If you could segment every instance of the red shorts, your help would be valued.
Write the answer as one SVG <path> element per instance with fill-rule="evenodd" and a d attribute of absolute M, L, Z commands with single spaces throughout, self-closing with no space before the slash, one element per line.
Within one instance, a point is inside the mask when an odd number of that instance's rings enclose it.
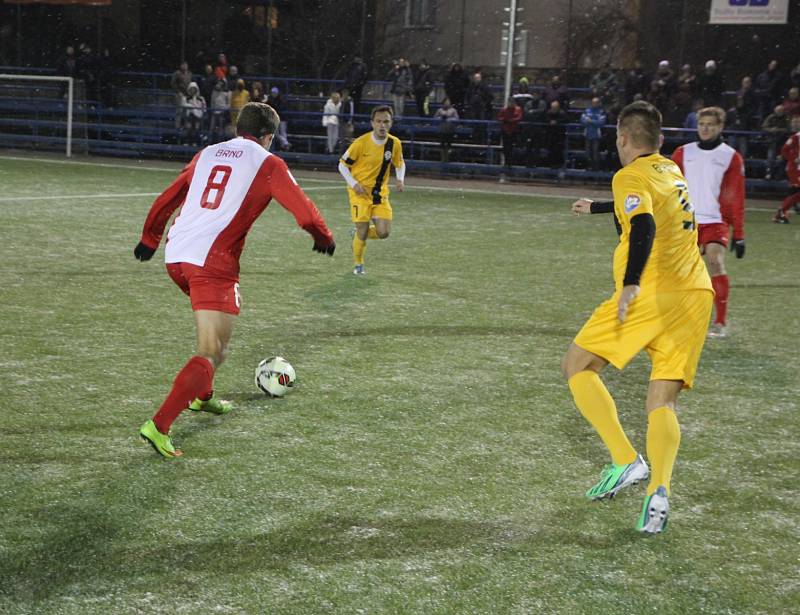
<path fill-rule="evenodd" d="M 238 277 L 220 274 L 189 263 L 169 263 L 165 266 L 171 278 L 180 289 L 190 297 L 192 310 L 213 310 L 236 315 L 240 313 L 241 300 Z"/>
<path fill-rule="evenodd" d="M 709 243 L 717 243 L 727 247 L 729 240 L 729 226 L 724 223 L 713 223 L 709 224 L 698 224 L 698 245 L 703 246 Z"/>

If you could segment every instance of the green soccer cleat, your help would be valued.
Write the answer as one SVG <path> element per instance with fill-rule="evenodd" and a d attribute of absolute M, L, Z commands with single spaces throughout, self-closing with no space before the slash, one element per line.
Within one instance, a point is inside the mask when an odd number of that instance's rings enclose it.
<path fill-rule="evenodd" d="M 638 455 L 634 462 L 627 464 L 610 464 L 605 467 L 602 472 L 600 481 L 586 492 L 586 497 L 592 500 L 599 500 L 607 497 L 612 498 L 620 490 L 630 485 L 636 484 L 640 481 L 646 479 L 649 475 L 649 470 L 644 460 L 641 455 Z"/>
<path fill-rule="evenodd" d="M 152 445 L 157 452 L 167 459 L 182 456 L 182 452 L 175 448 L 169 435 L 160 433 L 155 425 L 154 421 L 150 419 L 143 424 L 139 432 L 141 438 Z"/>
<path fill-rule="evenodd" d="M 668 498 L 666 490 L 664 486 L 659 486 L 653 494 L 646 496 L 643 505 L 642 510 L 637 523 L 637 531 L 651 535 L 660 533 L 666 530 L 668 520 L 669 508 Z"/>
<path fill-rule="evenodd" d="M 189 406 L 189 409 L 193 411 L 203 411 L 218 415 L 223 415 L 229 413 L 233 406 L 232 402 L 212 397 L 211 399 L 203 401 L 198 398 L 193 401 Z"/>

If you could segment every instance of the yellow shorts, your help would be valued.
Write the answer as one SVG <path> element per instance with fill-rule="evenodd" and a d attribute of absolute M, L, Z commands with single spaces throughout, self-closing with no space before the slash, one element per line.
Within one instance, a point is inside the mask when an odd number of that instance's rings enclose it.
<path fill-rule="evenodd" d="M 713 305 L 713 291 L 699 289 L 693 290 L 640 295 L 631 302 L 624 324 L 617 320 L 617 306 L 619 291 L 597 308 L 573 341 L 576 345 L 605 359 L 619 369 L 623 369 L 631 359 L 643 349 L 647 349 L 652 365 L 650 380 L 682 380 L 685 388 L 691 388 L 705 339 Z"/>
<path fill-rule="evenodd" d="M 350 205 L 351 219 L 354 223 L 361 222 L 368 222 L 373 218 L 380 218 L 388 220 L 392 220 L 392 209 L 390 204 L 387 199 L 383 199 L 382 203 L 378 205 L 373 205 L 371 199 L 358 199 L 350 198 Z"/>

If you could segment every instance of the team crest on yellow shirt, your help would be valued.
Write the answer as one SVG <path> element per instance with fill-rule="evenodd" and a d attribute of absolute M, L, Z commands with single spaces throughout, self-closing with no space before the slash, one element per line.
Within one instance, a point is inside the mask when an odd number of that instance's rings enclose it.
<path fill-rule="evenodd" d="M 392 153 L 389 151 L 385 151 L 384 154 L 384 160 L 389 161 L 392 157 Z"/>
<path fill-rule="evenodd" d="M 640 196 L 633 194 L 626 196 L 624 203 L 624 209 L 626 213 L 630 213 L 638 207 L 641 201 Z"/>

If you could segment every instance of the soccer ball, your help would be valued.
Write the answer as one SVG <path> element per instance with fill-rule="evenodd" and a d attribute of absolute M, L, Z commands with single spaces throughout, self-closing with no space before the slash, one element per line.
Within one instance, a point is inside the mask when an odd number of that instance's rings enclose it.
<path fill-rule="evenodd" d="M 255 369 L 255 383 L 258 388 L 267 395 L 271 397 L 281 397 L 291 390 L 294 385 L 296 378 L 295 371 L 291 364 L 282 357 L 276 356 L 261 361 Z"/>

